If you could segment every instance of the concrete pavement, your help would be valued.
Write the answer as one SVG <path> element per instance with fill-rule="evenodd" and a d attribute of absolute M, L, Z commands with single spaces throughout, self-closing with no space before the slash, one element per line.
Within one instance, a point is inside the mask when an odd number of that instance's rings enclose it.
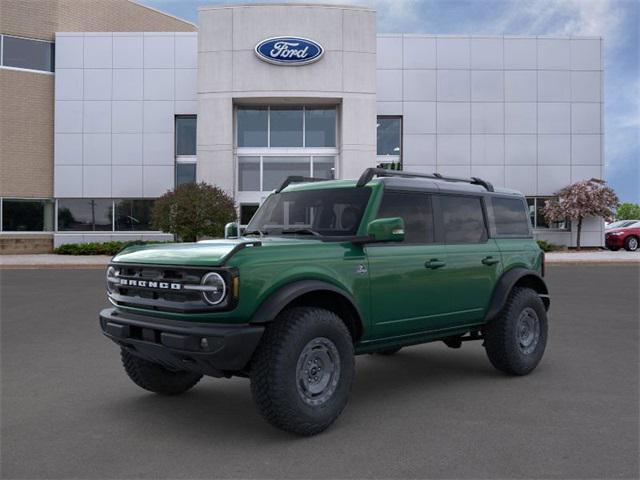
<path fill-rule="evenodd" d="M 0 440 L 2 478 L 63 479 L 232 478 L 638 478 L 639 278 L 636 266 L 549 266 L 547 276 L 552 298 L 549 344 L 540 366 L 528 377 L 508 377 L 493 370 L 479 341 L 466 343 L 457 351 L 438 343 L 407 348 L 392 357 L 358 356 L 356 378 L 347 409 L 332 428 L 315 438 L 297 438 L 270 427 L 255 412 L 247 379 L 205 379 L 195 388 L 181 397 L 161 397 L 141 390 L 124 375 L 115 346 L 100 334 L 97 311 L 107 306 L 101 270 L 5 270 L 0 272 L 1 384 Z"/>

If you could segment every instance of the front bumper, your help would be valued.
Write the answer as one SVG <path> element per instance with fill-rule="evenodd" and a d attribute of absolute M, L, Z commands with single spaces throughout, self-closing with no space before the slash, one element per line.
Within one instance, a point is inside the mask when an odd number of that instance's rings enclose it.
<path fill-rule="evenodd" d="M 622 235 L 605 235 L 605 246 L 608 248 L 622 248 L 624 245 L 624 236 Z"/>
<path fill-rule="evenodd" d="M 199 323 L 169 320 L 122 312 L 114 308 L 101 310 L 99 317 L 102 331 L 110 339 L 133 354 L 171 369 L 186 370 L 219 377 L 245 369 L 264 332 L 264 326 L 243 324 L 239 325 Z"/>

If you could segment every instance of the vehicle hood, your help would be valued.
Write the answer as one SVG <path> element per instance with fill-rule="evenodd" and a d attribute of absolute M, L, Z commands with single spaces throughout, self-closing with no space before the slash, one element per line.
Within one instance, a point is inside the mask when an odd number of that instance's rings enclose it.
<path fill-rule="evenodd" d="M 623 228 L 616 228 L 608 230 L 605 231 L 606 234 L 619 233 L 627 233 L 631 231 L 633 229 L 629 227 L 625 227 Z"/>
<path fill-rule="evenodd" d="M 322 243 L 318 240 L 309 238 L 289 237 L 273 237 L 269 238 L 244 237 L 236 239 L 226 239 L 206 240 L 195 243 L 183 243 L 157 244 L 128 247 L 114 256 L 113 261 L 125 263 L 134 263 L 168 265 L 211 266 L 222 266 L 234 253 L 234 249 L 242 244 L 249 244 L 246 248 L 254 248 L 256 242 L 260 244 L 260 248 L 268 248 L 273 246 L 292 245 L 308 245 L 312 243 Z"/>

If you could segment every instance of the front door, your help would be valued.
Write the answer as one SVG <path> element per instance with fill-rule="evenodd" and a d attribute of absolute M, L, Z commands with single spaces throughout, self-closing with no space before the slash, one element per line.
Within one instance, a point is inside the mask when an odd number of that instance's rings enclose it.
<path fill-rule="evenodd" d="M 441 215 L 441 223 L 447 255 L 448 278 L 451 303 L 451 312 L 450 321 L 453 327 L 483 322 L 496 282 L 502 271 L 501 254 L 494 239 L 489 238 L 483 200 L 479 195 L 438 195 L 436 202 L 440 203 L 436 209 Z"/>
<path fill-rule="evenodd" d="M 387 243 L 370 244 L 365 247 L 369 265 L 373 334 L 375 338 L 393 337 L 442 328 L 448 312 L 447 261 L 444 244 L 436 243 L 432 202 L 430 194 L 419 192 L 385 191 L 377 218 L 402 217 L 405 223 L 405 240 L 400 243 L 391 242 Z"/>

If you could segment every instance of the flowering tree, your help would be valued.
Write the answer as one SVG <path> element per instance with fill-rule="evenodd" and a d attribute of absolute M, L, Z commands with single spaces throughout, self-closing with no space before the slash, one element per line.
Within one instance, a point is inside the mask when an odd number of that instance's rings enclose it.
<path fill-rule="evenodd" d="M 566 187 L 557 192 L 557 200 L 547 201 L 542 214 L 550 221 L 560 221 L 567 218 L 577 222 L 577 250 L 580 246 L 582 222 L 585 217 L 600 217 L 610 221 L 614 216 L 613 210 L 620 203 L 613 189 L 607 185 L 605 181 L 597 179 L 591 179 L 577 182 Z"/>
<path fill-rule="evenodd" d="M 152 220 L 154 227 L 160 230 L 172 233 L 177 236 L 183 241 L 192 242 L 204 237 L 219 237 L 223 235 L 225 224 L 235 219 L 236 213 L 233 199 L 218 187 L 208 185 L 204 182 L 179 185 L 174 191 L 169 191 L 155 201 Z"/>

